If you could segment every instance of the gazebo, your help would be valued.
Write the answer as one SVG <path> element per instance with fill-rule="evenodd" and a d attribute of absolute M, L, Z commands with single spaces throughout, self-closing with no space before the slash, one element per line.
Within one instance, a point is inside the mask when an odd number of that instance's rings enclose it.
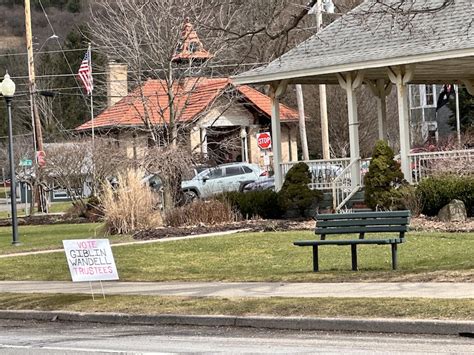
<path fill-rule="evenodd" d="M 349 168 L 353 192 L 361 186 L 361 169 L 359 147 L 359 124 L 355 91 L 361 84 L 370 87 L 378 102 L 378 120 L 379 138 L 386 139 L 386 98 L 395 84 L 397 92 L 400 136 L 400 158 L 402 170 L 406 179 L 411 182 L 412 178 L 409 155 L 410 151 L 410 137 L 408 94 L 408 84 L 462 84 L 474 96 L 474 5 L 472 0 L 415 0 L 411 1 L 389 0 L 380 1 L 369 0 L 338 19 L 318 33 L 269 64 L 244 73 L 234 78 L 235 84 L 267 84 L 271 86 L 272 108 L 272 134 L 273 138 L 275 183 L 277 191 L 281 186 L 284 178 L 281 166 L 280 125 L 279 100 L 289 84 L 326 84 L 339 85 L 347 92 L 350 150 L 350 163 Z"/>

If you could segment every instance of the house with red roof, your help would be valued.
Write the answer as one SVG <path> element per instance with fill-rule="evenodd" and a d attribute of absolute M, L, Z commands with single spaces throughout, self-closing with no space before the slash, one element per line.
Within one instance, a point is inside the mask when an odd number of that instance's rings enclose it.
<path fill-rule="evenodd" d="M 245 161 L 263 166 L 270 164 L 266 156 L 272 156 L 271 149 L 263 150 L 258 146 L 257 135 L 262 132 L 271 132 L 271 98 L 248 85 L 234 85 L 229 78 L 187 77 L 174 81 L 170 88 L 166 80 L 150 79 L 127 93 L 127 73 L 125 64 L 110 63 L 108 70 L 108 107 L 93 119 L 77 127 L 78 131 L 87 132 L 93 131 L 97 134 L 115 138 L 131 158 L 141 155 L 148 145 L 150 134 L 155 134 L 155 139 L 160 143 L 160 133 L 167 130 L 172 116 L 178 129 L 178 143 L 189 145 L 193 153 L 199 153 L 204 157 L 216 163 L 239 161 Z M 297 161 L 298 112 L 282 104 L 280 106 L 282 153 L 283 161 Z M 183 40 L 173 60 L 177 63 L 193 60 L 209 59 L 213 56 L 204 49 L 191 25 L 187 22 L 183 28 Z M 173 98 L 170 105 L 170 92 Z"/>

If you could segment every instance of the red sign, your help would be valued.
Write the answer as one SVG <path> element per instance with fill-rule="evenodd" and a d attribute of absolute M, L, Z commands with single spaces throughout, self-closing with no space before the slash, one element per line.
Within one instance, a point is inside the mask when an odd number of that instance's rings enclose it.
<path fill-rule="evenodd" d="M 257 136 L 257 141 L 258 147 L 260 147 L 262 149 L 270 149 L 271 147 L 271 137 L 269 133 L 268 132 L 264 132 L 262 133 L 258 133 Z"/>
<path fill-rule="evenodd" d="M 36 153 L 37 163 L 39 167 L 43 167 L 46 163 L 46 156 L 44 151 L 37 151 Z"/>

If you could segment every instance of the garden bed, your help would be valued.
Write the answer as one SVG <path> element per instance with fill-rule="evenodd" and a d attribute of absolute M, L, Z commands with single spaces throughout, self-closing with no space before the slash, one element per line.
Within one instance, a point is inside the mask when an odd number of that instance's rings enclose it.
<path fill-rule="evenodd" d="M 137 231 L 132 237 L 137 240 L 146 240 L 167 238 L 221 232 L 244 229 L 249 232 L 268 232 L 298 230 L 313 230 L 315 226 L 315 220 L 250 220 L 217 225 L 199 225 L 187 227 L 167 227 Z M 415 231 L 452 232 L 474 232 L 474 218 L 470 218 L 467 222 L 442 222 L 433 217 L 417 217 L 411 219 L 410 229 Z"/>

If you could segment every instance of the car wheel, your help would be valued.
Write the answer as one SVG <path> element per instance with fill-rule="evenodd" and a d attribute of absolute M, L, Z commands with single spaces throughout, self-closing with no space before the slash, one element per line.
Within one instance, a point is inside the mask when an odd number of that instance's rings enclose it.
<path fill-rule="evenodd" d="M 198 199 L 198 195 L 195 191 L 191 190 L 186 190 L 188 191 L 184 191 L 184 193 L 185 203 L 189 203 Z"/>

